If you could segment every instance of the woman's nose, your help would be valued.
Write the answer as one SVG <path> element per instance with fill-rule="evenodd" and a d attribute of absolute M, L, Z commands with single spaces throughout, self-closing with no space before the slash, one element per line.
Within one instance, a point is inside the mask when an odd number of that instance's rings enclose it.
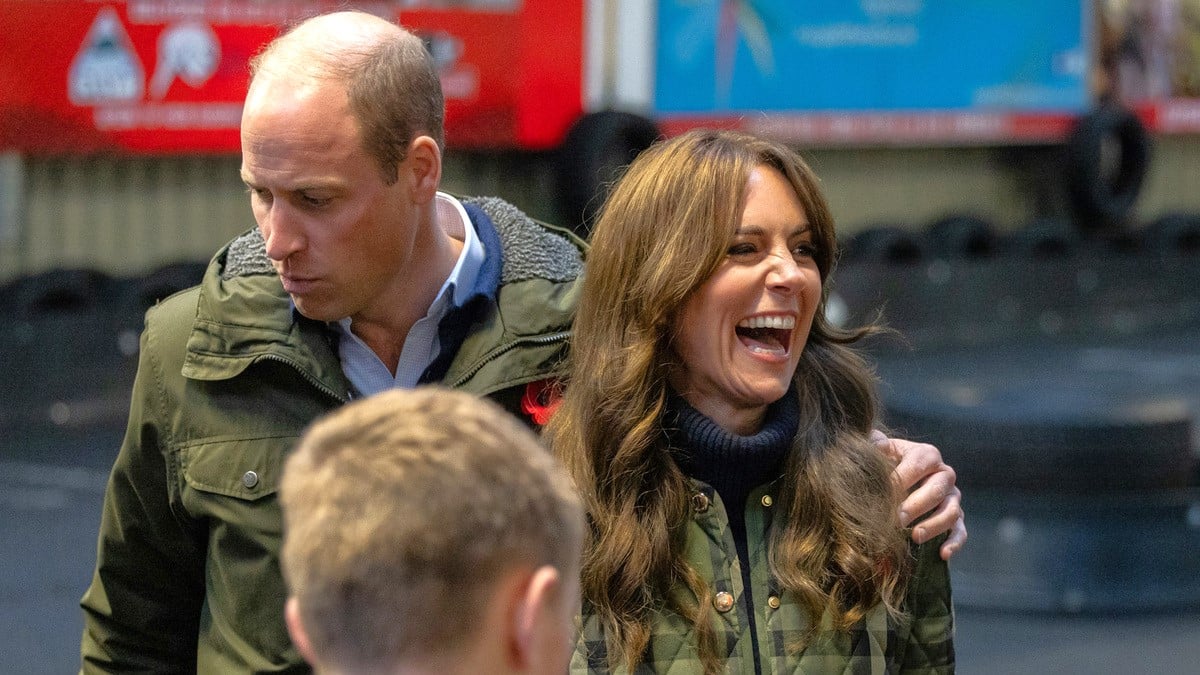
<path fill-rule="evenodd" d="M 767 279 L 768 286 L 776 290 L 784 292 L 794 292 L 798 289 L 802 276 L 800 266 L 789 254 L 785 255 L 781 254 L 772 254 L 768 261 L 771 266 Z"/>

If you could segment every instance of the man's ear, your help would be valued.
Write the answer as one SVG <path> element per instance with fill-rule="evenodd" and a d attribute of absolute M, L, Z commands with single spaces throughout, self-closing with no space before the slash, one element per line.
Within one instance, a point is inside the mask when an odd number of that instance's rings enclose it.
<path fill-rule="evenodd" d="M 543 634 L 554 627 L 549 623 L 557 620 L 559 613 L 556 608 L 563 585 L 559 571 L 551 565 L 544 565 L 534 570 L 520 592 L 513 615 L 514 656 L 520 669 L 527 669 L 538 664 L 545 657 L 540 652 L 543 648 L 540 642 L 547 637 Z"/>
<path fill-rule="evenodd" d="M 286 602 L 285 609 L 285 620 L 287 629 L 293 643 L 304 659 L 311 665 L 316 665 L 315 656 L 309 638 L 301 620 L 299 603 L 296 597 L 289 597 Z"/>
<path fill-rule="evenodd" d="M 442 168 L 442 153 L 436 141 L 428 135 L 418 135 L 409 145 L 405 161 L 399 165 L 400 179 L 409 181 L 413 196 L 419 203 L 428 203 L 433 199 L 440 184 Z"/>

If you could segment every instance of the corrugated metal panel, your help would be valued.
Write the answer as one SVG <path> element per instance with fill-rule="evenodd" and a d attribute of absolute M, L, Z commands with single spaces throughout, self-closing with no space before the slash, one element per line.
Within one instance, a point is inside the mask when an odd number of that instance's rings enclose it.
<path fill-rule="evenodd" d="M 238 156 L 195 156 L 191 157 L 69 157 L 24 160 L 24 208 L 16 236 L 2 242 L 5 278 L 61 267 L 89 267 L 117 275 L 134 275 L 177 260 L 206 260 L 223 243 L 254 224 L 238 171 Z"/>
<path fill-rule="evenodd" d="M 24 161 L 21 155 L 15 152 L 1 152 L 0 157 L 0 282 L 16 274 L 22 224 L 23 204 L 25 196 L 25 184 Z"/>
<path fill-rule="evenodd" d="M 239 173 L 239 156 L 159 157 L 23 158 L 0 154 L 0 281 L 57 267 L 89 267 L 116 275 L 138 274 L 177 260 L 207 260 L 219 246 L 254 224 Z M 994 219 L 1002 227 L 1018 227 L 1030 213 L 1030 199 L 1012 175 L 997 165 L 988 149 L 916 149 L 904 151 L 876 148 L 811 151 L 807 153 L 823 182 L 843 235 L 880 219 L 916 227 L 948 212 L 967 210 Z M 551 154 L 503 153 L 449 153 L 443 171 L 443 188 L 459 194 L 504 196 L 537 218 L 555 221 L 551 189 L 554 167 Z M 1156 153 L 1137 211 L 1144 221 L 1166 210 L 1200 211 L 1200 190 L 1196 189 L 1195 157 L 1200 156 L 1200 137 L 1167 137 L 1156 139 Z"/>
<path fill-rule="evenodd" d="M 551 153 L 496 152 L 467 152 L 451 150 L 444 159 L 442 177 L 442 190 L 462 196 L 496 196 L 506 199 L 521 208 L 530 216 L 548 222 L 557 222 L 553 191 L 555 167 Z"/>
<path fill-rule="evenodd" d="M 116 275 L 136 275 L 178 260 L 208 260 L 219 246 L 255 224 L 239 173 L 239 156 L 195 157 L 95 157 L 25 158 L 17 170 L 23 182 L 24 204 L 7 236 L 0 236 L 0 281 L 59 267 L 88 267 Z M 463 153 L 447 158 L 444 168 L 444 189 L 467 195 L 500 195 L 521 206 L 535 217 L 553 221 L 550 163 L 541 158 L 516 153 L 496 154 Z"/>

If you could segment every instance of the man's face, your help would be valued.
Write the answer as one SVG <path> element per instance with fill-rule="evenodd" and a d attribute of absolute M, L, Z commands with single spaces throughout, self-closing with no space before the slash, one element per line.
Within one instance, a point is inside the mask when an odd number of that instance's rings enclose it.
<path fill-rule="evenodd" d="M 325 321 L 386 314 L 404 294 L 404 272 L 411 258 L 418 220 L 409 184 L 401 179 L 388 186 L 378 163 L 364 151 L 356 118 L 351 114 L 345 89 L 336 83 L 261 74 L 252 84 L 244 108 L 241 129 L 242 177 L 249 189 L 253 214 L 265 241 L 267 253 L 298 310 L 309 318 Z"/>

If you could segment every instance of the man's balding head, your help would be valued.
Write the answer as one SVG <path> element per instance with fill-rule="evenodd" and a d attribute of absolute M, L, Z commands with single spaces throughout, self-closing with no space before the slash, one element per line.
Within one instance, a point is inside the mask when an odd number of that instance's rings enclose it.
<path fill-rule="evenodd" d="M 433 61 L 420 38 L 391 22 L 361 11 L 344 11 L 320 15 L 306 20 L 275 40 L 251 61 L 251 83 L 246 105 L 252 105 L 256 90 L 270 84 L 325 86 L 332 84 L 343 88 L 348 95 L 350 108 L 359 123 L 364 148 L 379 164 L 387 183 L 395 182 L 397 169 L 413 139 L 420 135 L 430 136 L 444 149 L 444 102 L 439 79 Z"/>

